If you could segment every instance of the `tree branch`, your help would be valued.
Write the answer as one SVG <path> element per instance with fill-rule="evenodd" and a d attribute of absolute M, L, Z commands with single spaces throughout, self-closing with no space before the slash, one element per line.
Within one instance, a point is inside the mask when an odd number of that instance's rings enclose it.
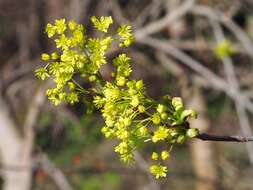
<path fill-rule="evenodd" d="M 251 112 L 253 113 L 253 103 L 246 97 L 236 91 L 232 91 L 229 87 L 227 82 L 222 78 L 217 75 L 204 66 L 199 62 L 194 59 L 179 49 L 175 47 L 166 41 L 167 40 L 158 39 L 151 37 L 147 36 L 144 38 L 140 38 L 136 37 L 136 42 L 142 44 L 147 45 L 154 48 L 155 49 L 165 52 L 165 53 L 170 55 L 174 58 L 178 60 L 183 64 L 187 66 L 194 71 L 198 73 L 204 78 L 208 80 L 213 86 L 215 88 L 219 90 L 223 91 L 234 100 L 239 99 L 243 100 L 243 105 Z"/>
<path fill-rule="evenodd" d="M 253 141 L 253 136 L 229 136 L 217 135 L 213 135 L 205 133 L 202 133 L 195 137 L 195 138 L 205 141 L 214 141 L 231 142 L 248 142 Z"/>
<path fill-rule="evenodd" d="M 162 30 L 166 27 L 171 23 L 182 17 L 191 10 L 194 5 L 195 1 L 196 0 L 187 0 L 177 9 L 169 13 L 161 19 L 158 20 L 151 23 L 144 27 L 139 29 L 140 30 L 135 31 L 135 37 L 138 38 L 144 38 L 144 40 L 146 36 L 156 33 Z"/>
<path fill-rule="evenodd" d="M 233 61 L 229 55 L 228 55 L 224 57 L 223 56 L 222 61 L 227 80 L 229 85 L 231 89 L 231 91 L 233 90 L 241 94 L 240 83 L 237 78 L 236 76 L 235 69 L 233 63 Z M 234 100 L 235 106 L 238 117 L 241 130 L 243 135 L 247 135 L 252 136 L 252 130 L 251 132 L 250 122 L 242 100 L 239 98 Z M 217 43 L 218 44 L 224 41 L 225 39 L 225 35 L 221 26 L 217 20 L 216 22 L 213 18 L 209 18 L 212 26 Z M 253 167 L 253 144 L 246 144 L 247 151 L 249 156 L 249 159 Z"/>

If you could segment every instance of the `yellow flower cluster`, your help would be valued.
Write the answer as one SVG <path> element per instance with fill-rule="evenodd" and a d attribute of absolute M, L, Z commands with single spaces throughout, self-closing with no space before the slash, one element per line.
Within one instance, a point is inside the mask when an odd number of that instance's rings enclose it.
<path fill-rule="evenodd" d="M 196 113 L 192 110 L 185 110 L 182 100 L 178 97 L 172 98 L 165 98 L 163 102 L 158 102 L 149 97 L 146 93 L 144 84 L 142 80 L 132 80 L 129 78 L 132 71 L 131 66 L 131 60 L 126 54 L 122 53 L 118 55 L 112 60 L 115 72 L 112 73 L 113 81 L 106 81 L 100 73 L 101 66 L 107 63 L 106 53 L 110 48 L 112 43 L 118 44 L 118 46 L 129 46 L 134 39 L 130 25 L 123 25 L 118 28 L 114 34 L 108 35 L 109 28 L 113 21 L 111 17 L 92 17 L 91 21 L 96 29 L 102 33 L 101 37 L 94 38 L 90 38 L 86 35 L 84 26 L 72 20 L 66 23 L 65 19 L 56 20 L 54 24 L 47 24 L 46 31 L 49 38 L 54 38 L 56 50 L 50 53 L 43 53 L 41 58 L 46 64 L 42 67 L 36 70 L 36 76 L 42 80 L 52 78 L 55 83 L 55 87 L 47 90 L 47 97 L 56 105 L 64 102 L 74 103 L 79 102 L 81 97 L 90 105 L 99 110 L 100 110 L 105 121 L 105 125 L 102 129 L 102 133 L 108 138 L 116 138 L 119 142 L 114 151 L 119 154 L 122 161 L 126 163 L 132 163 L 134 160 L 133 152 L 142 144 L 147 143 L 160 143 L 172 147 L 173 144 L 183 142 L 189 138 L 195 137 L 198 133 L 198 129 L 187 129 L 185 124 L 190 117 L 196 117 Z M 153 152 L 151 157 L 156 163 L 150 167 L 150 172 L 157 178 L 166 176 L 167 168 L 160 163 L 169 158 L 171 148 L 165 147 L 160 154 Z M 93 88 L 85 89 L 75 80 L 86 79 L 94 84 Z"/>

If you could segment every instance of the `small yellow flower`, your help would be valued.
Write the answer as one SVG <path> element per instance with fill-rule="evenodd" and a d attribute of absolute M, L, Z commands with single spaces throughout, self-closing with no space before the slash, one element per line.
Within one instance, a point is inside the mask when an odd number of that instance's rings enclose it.
<path fill-rule="evenodd" d="M 71 19 L 68 24 L 68 26 L 70 30 L 74 30 L 76 28 L 77 24 L 74 20 Z"/>
<path fill-rule="evenodd" d="M 153 152 L 151 158 L 154 160 L 158 160 L 159 157 L 157 153 L 155 152 Z"/>
<path fill-rule="evenodd" d="M 163 151 L 162 150 L 161 155 L 162 160 L 167 160 L 169 157 L 169 152 L 167 151 Z"/>
<path fill-rule="evenodd" d="M 59 34 L 63 34 L 66 29 L 65 19 L 58 19 L 60 20 L 56 20 L 55 23 L 56 32 Z"/>
<path fill-rule="evenodd" d="M 167 167 L 166 166 L 158 165 L 153 165 L 150 167 L 150 171 L 155 177 L 157 179 L 161 177 L 166 177 L 167 169 Z"/>
<path fill-rule="evenodd" d="M 159 141 L 159 140 L 163 140 L 167 138 L 169 134 L 168 135 L 169 130 L 162 126 L 161 125 L 158 129 L 158 130 L 155 131 L 153 137 L 152 136 L 152 141 L 155 143 Z"/>

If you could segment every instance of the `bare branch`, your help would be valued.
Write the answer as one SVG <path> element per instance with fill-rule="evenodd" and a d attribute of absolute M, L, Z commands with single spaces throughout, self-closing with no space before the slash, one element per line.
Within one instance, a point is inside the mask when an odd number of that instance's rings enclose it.
<path fill-rule="evenodd" d="M 191 8 L 192 8 L 194 4 L 194 0 L 188 0 L 180 6 L 179 7 L 179 8 L 169 13 L 163 18 L 153 22 L 136 31 L 135 34 L 136 38 L 145 38 L 145 36 L 150 35 L 154 33 L 158 32 L 162 30 L 166 27 L 171 23 L 188 13 Z"/>
<path fill-rule="evenodd" d="M 197 5 L 195 5 L 192 10 L 193 13 L 197 15 L 200 15 L 208 17 L 218 21 L 228 28 L 236 37 L 241 43 L 245 50 L 252 59 L 253 57 L 253 45 L 251 40 L 245 32 L 235 23 L 228 17 L 218 11 L 205 6 Z"/>
<path fill-rule="evenodd" d="M 175 47 L 169 43 L 165 40 L 161 40 L 146 36 L 145 38 L 137 38 L 136 36 L 136 41 L 142 44 L 144 44 L 154 48 L 162 51 L 178 60 L 182 63 L 190 68 L 194 71 L 198 73 L 204 78 L 208 80 L 210 84 L 212 84 L 214 88 L 223 91 L 230 97 L 235 100 L 239 98 L 242 102 L 245 107 L 246 108 L 250 111 L 253 112 L 253 103 L 246 97 L 236 91 L 232 90 L 231 89 L 226 81 L 222 78 L 218 76 L 204 66 L 196 60 L 189 56 L 179 49 Z"/>
<path fill-rule="evenodd" d="M 57 186 L 60 190 L 71 190 L 73 189 L 64 175 L 61 170 L 54 166 L 54 164 L 50 161 L 46 155 L 43 155 L 42 159 L 41 160 L 42 167 L 47 173 L 53 179 Z"/>
<path fill-rule="evenodd" d="M 243 103 L 242 99 L 238 98 L 234 100 L 235 104 L 236 110 L 239 120 L 240 127 L 243 135 L 247 135 L 252 136 L 252 132 L 250 126 L 249 119 Z M 242 93 L 240 91 L 240 86 L 238 80 L 237 80 L 234 68 L 232 59 L 228 56 L 222 58 L 222 61 L 226 76 L 228 81 L 229 87 L 230 88 L 238 93 Z M 220 43 L 225 40 L 225 36 L 223 32 L 222 28 L 219 23 L 211 18 L 210 17 L 211 24 L 213 28 L 215 36 L 217 43 Z M 246 146 L 250 161 L 253 166 L 253 145 L 251 144 L 246 144 Z"/>
<path fill-rule="evenodd" d="M 133 24 L 133 26 L 137 27 L 142 26 L 144 22 L 145 22 L 147 18 L 151 16 L 151 17 L 153 20 L 155 16 L 156 18 L 159 13 L 161 8 L 160 9 L 162 2 L 163 1 L 152 0 L 152 2 L 145 7 L 140 13 L 135 20 Z"/>
<path fill-rule="evenodd" d="M 122 11 L 120 5 L 119 5 L 117 0 L 110 0 L 112 1 L 108 1 L 108 4 L 113 14 L 115 19 L 120 23 L 129 23 L 130 21 L 124 16 Z"/>
<path fill-rule="evenodd" d="M 213 135 L 205 133 L 202 133 L 195 137 L 195 138 L 205 141 L 214 141 L 231 142 L 248 142 L 253 141 L 253 136 L 229 136 L 217 135 Z"/>

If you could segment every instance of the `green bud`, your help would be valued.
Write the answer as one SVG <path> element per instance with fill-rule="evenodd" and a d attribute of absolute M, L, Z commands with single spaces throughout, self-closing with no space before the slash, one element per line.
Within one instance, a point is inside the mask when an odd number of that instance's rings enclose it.
<path fill-rule="evenodd" d="M 143 88 L 143 82 L 144 81 L 140 80 L 136 82 L 136 87 L 138 90 L 142 90 Z"/>
<path fill-rule="evenodd" d="M 59 56 L 57 52 L 53 52 L 51 55 L 52 59 L 55 60 L 59 58 Z"/>
<path fill-rule="evenodd" d="M 91 75 L 90 77 L 89 75 L 89 81 L 92 82 L 96 81 L 97 77 L 95 75 Z"/>
<path fill-rule="evenodd" d="M 177 130 L 173 129 L 170 131 L 170 135 L 173 137 L 177 136 L 179 133 Z"/>
<path fill-rule="evenodd" d="M 158 160 L 159 156 L 156 152 L 153 152 L 151 158 L 154 160 Z"/>
<path fill-rule="evenodd" d="M 144 106 L 143 105 L 139 105 L 138 107 L 138 111 L 141 113 L 144 113 L 146 110 Z"/>
<path fill-rule="evenodd" d="M 176 111 L 180 111 L 184 109 L 183 103 L 181 98 L 179 97 L 175 97 L 173 98 L 172 99 L 172 104 Z"/>
<path fill-rule="evenodd" d="M 195 137 L 199 134 L 199 130 L 196 128 L 192 128 L 188 129 L 186 134 L 187 136 L 187 137 L 191 138 Z"/>
<path fill-rule="evenodd" d="M 117 85 L 120 86 L 124 86 L 126 82 L 126 81 L 125 77 L 121 77 L 117 78 Z"/>
<path fill-rule="evenodd" d="M 134 95 L 138 92 L 137 91 L 133 89 L 129 89 L 129 93 L 130 95 Z"/>
<path fill-rule="evenodd" d="M 160 124 L 161 120 L 160 116 L 158 115 L 160 114 L 154 114 L 152 117 L 152 122 L 156 125 Z"/>
<path fill-rule="evenodd" d="M 186 136 L 184 135 L 179 135 L 177 139 L 177 143 L 182 144 L 185 142 L 186 138 Z"/>
<path fill-rule="evenodd" d="M 143 126 L 142 125 L 139 129 L 140 135 L 145 136 L 148 134 L 148 131 L 147 127 Z"/>
<path fill-rule="evenodd" d="M 72 82 L 68 82 L 69 89 L 72 91 L 75 90 L 75 84 Z"/>
<path fill-rule="evenodd" d="M 48 53 L 44 53 L 41 55 L 41 59 L 44 61 L 48 61 L 50 59 L 50 55 L 46 54 Z"/>
<path fill-rule="evenodd" d="M 130 126 L 132 122 L 131 118 L 127 117 L 128 118 L 124 118 L 123 121 L 123 122 L 126 127 Z"/>
<path fill-rule="evenodd" d="M 167 120 L 168 118 L 168 114 L 164 112 L 161 114 L 161 118 L 164 120 Z"/>
<path fill-rule="evenodd" d="M 139 104 L 139 100 L 138 96 L 133 96 L 132 99 L 131 104 L 133 107 L 137 107 Z"/>
<path fill-rule="evenodd" d="M 160 104 L 158 104 L 157 110 L 159 113 L 163 113 L 166 109 L 166 107 L 164 105 Z"/>
<path fill-rule="evenodd" d="M 197 114 L 194 110 L 190 109 L 189 110 L 185 110 L 181 113 L 180 118 L 181 121 L 183 121 L 187 119 L 189 117 L 196 118 L 197 116 Z"/>

